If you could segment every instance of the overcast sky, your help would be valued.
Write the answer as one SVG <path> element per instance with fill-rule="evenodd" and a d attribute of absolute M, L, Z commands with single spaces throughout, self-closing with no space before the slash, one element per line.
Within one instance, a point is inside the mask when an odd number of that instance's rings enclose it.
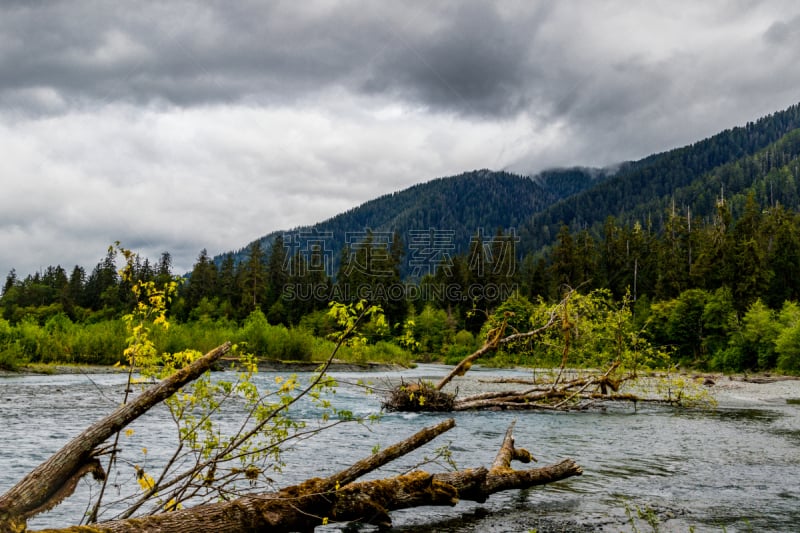
<path fill-rule="evenodd" d="M 394 2 L 360 1 L 188 2 L 5 2 L 0 9 L 0 276 L 15 268 L 21 277 L 50 265 L 94 267 L 114 240 L 153 259 L 169 250 L 177 273 L 189 270 L 203 247 L 212 255 L 241 247 L 269 232 L 318 222 L 370 199 L 424 181 L 478 168 L 505 169 L 527 174 L 555 166 L 605 166 L 689 143 L 800 102 L 800 3 L 793 1 L 708 1 Z"/>

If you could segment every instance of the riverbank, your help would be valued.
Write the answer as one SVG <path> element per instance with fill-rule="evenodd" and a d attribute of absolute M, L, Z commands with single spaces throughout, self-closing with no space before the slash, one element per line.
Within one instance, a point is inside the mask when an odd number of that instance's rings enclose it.
<path fill-rule="evenodd" d="M 738 375 L 734 376 L 722 376 L 714 382 L 710 389 L 718 401 L 735 402 L 762 403 L 787 402 L 800 401 L 800 378 L 796 377 L 760 375 L 751 375 L 745 376 Z"/>
<path fill-rule="evenodd" d="M 127 371 L 125 367 L 104 365 L 38 364 L 26 364 L 13 371 L 0 369 L 0 377 L 27 375 L 100 374 L 113 374 Z M 341 372 L 385 372 L 400 371 L 408 367 L 392 363 L 363 362 L 333 361 L 329 367 L 330 371 Z M 258 369 L 262 371 L 295 373 L 300 372 L 315 372 L 323 362 L 287 361 L 264 360 L 258 362 Z M 218 370 L 224 370 L 234 363 L 232 360 L 224 360 Z"/>

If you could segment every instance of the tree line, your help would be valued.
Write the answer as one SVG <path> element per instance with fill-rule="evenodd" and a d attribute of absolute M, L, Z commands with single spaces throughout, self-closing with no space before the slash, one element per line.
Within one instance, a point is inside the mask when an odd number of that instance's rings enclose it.
<path fill-rule="evenodd" d="M 800 301 L 800 278 L 794 274 L 800 261 L 800 215 L 779 205 L 761 205 L 752 191 L 746 197 L 718 198 L 714 217 L 696 218 L 689 209 L 674 209 L 665 214 L 665 225 L 659 232 L 642 220 L 626 226 L 609 216 L 599 234 L 586 229 L 575 232 L 564 224 L 551 246 L 521 257 L 514 232 L 499 230 L 492 235 L 475 234 L 465 254 L 431 248 L 420 261 L 399 234 L 364 232 L 364 239 L 347 244 L 336 261 L 338 269 L 332 272 L 333 259 L 321 244 L 293 252 L 280 235 L 267 251 L 258 240 L 249 245 L 247 257 L 237 263 L 231 253 L 216 263 L 203 249 L 168 310 L 174 322 L 223 321 L 241 324 L 254 313 L 260 313 L 268 325 L 303 328 L 312 334 L 324 336 L 330 326 L 323 317 L 330 301 L 352 302 L 364 299 L 385 309 L 388 329 L 372 337 L 439 357 L 460 345 L 466 351 L 484 331 L 487 318 L 512 297 L 531 302 L 556 302 L 567 286 L 583 292 L 606 290 L 615 301 L 631 300 L 636 319 L 656 343 L 673 348 L 675 362 L 730 370 L 759 369 L 800 370 L 800 364 L 787 352 L 790 342 L 775 346 L 781 330 L 795 327 L 793 302 Z M 12 326 L 26 320 L 42 324 L 58 314 L 75 323 L 97 323 L 117 318 L 137 302 L 116 269 L 116 253 L 113 247 L 88 275 L 77 265 L 69 275 L 60 265 L 19 279 L 13 269 L 7 276 L 0 301 L 4 320 Z M 131 280 L 163 283 L 173 278 L 170 254 L 165 252 L 156 263 L 136 256 Z M 416 278 L 402 276 L 403 266 L 422 266 Z M 756 334 L 751 328 L 766 321 L 772 329 Z"/>

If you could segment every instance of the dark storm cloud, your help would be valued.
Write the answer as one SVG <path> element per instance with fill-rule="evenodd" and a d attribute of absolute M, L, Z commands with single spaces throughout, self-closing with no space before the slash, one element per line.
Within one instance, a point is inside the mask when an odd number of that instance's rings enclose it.
<path fill-rule="evenodd" d="M 393 93 L 438 109 L 452 110 L 468 114 L 499 115 L 510 115 L 528 107 L 545 80 L 546 64 L 537 63 L 536 36 L 539 27 L 547 21 L 548 10 L 532 4 L 531 10 L 504 16 L 497 10 L 494 4 L 469 2 L 451 5 L 434 14 L 438 24 L 428 31 L 415 34 L 390 31 L 386 43 L 382 45 L 373 61 L 374 66 L 361 86 L 368 91 Z"/>
<path fill-rule="evenodd" d="M 765 33 L 764 37 L 768 43 L 775 45 L 793 47 L 796 51 L 800 42 L 800 16 L 797 16 L 792 19 L 785 21 L 777 21 L 771 25 Z"/>
<path fill-rule="evenodd" d="M 701 48 L 690 51 L 688 62 L 681 60 L 681 35 L 659 36 L 659 23 L 671 24 L 690 41 L 710 25 L 742 25 L 759 4 L 719 1 L 706 13 L 699 9 L 653 7 L 614 2 L 484 2 L 472 1 L 388 3 L 358 2 L 192 2 L 144 3 L 109 10 L 109 3 L 88 2 L 18 3 L 6 8 L 0 21 L 0 100 L 7 107 L 37 113 L 57 112 L 75 105 L 93 106 L 99 102 L 164 103 L 182 106 L 241 102 L 259 105 L 285 105 L 316 98 L 332 88 L 402 101 L 410 105 L 482 119 L 511 117 L 523 112 L 542 120 L 590 121 L 639 112 L 643 99 L 657 100 L 702 73 L 692 72 L 693 55 L 706 52 Z M 798 49 L 797 19 L 774 20 L 764 33 L 764 43 Z M 630 36 L 653 24 L 654 39 L 629 42 Z M 676 24 L 675 10 L 686 11 L 687 24 Z M 717 45 L 726 47 L 733 36 L 723 36 Z M 612 45 L 616 40 L 630 47 Z"/>
<path fill-rule="evenodd" d="M 106 11 L 101 3 L 25 3 L 6 9 L 0 26 L 3 37 L 0 59 L 0 90 L 6 103 L 23 107 L 27 96 L 34 111 L 47 110 L 35 92 L 47 90 L 69 102 L 98 101 L 165 102 L 180 105 L 248 100 L 279 105 L 333 86 L 402 98 L 416 104 L 468 114 L 508 115 L 527 107 L 546 74 L 535 60 L 531 45 L 538 27 L 546 21 L 548 10 L 537 6 L 504 14 L 494 4 L 479 2 L 389 4 L 347 4 L 328 6 L 274 3 L 193 3 L 139 4 L 140 8 Z"/>

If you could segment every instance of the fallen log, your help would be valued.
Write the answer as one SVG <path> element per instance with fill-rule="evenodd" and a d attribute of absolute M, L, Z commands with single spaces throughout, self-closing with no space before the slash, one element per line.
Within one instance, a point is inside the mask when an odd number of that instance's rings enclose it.
<path fill-rule="evenodd" d="M 532 385 L 522 390 L 488 391 L 461 398 L 453 394 L 439 390 L 436 386 L 421 380 L 414 384 L 401 383 L 388 391 L 383 406 L 385 410 L 406 412 L 413 411 L 442 412 L 491 409 L 536 410 L 580 410 L 604 401 L 641 403 L 651 402 L 677 405 L 681 403 L 681 396 L 662 398 L 650 398 L 628 392 L 620 394 L 619 390 L 622 384 L 638 377 L 632 373 L 612 378 L 613 373 L 619 366 L 615 361 L 603 374 L 591 373 L 568 380 L 558 380 L 536 383 L 529 380 L 517 380 L 512 383 Z"/>
<path fill-rule="evenodd" d="M 231 343 L 225 343 L 145 391 L 129 403 L 122 405 L 109 415 L 90 426 L 26 476 L 6 493 L 0 496 L 0 531 L 24 531 L 27 519 L 54 507 L 73 492 L 80 478 L 89 473 L 102 480 L 106 475 L 97 457 L 106 451 L 99 448 L 112 436 L 153 407 L 169 397 L 186 384 L 194 380 L 210 368 L 231 349 Z"/>
<path fill-rule="evenodd" d="M 530 453 L 514 446 L 512 422 L 492 466 L 445 473 L 429 473 L 420 471 L 373 481 L 355 482 L 351 481 L 423 445 L 456 425 L 450 419 L 419 432 L 379 453 L 363 459 L 349 468 L 326 478 L 314 478 L 271 494 L 248 495 L 229 502 L 214 503 L 157 515 L 67 528 L 42 530 L 51 533 L 78 532 L 189 532 L 202 531 L 215 533 L 251 531 L 287 532 L 292 531 L 313 531 L 316 526 L 327 523 L 356 521 L 386 527 L 391 527 L 390 511 L 426 505 L 453 506 L 460 500 L 483 502 L 492 494 L 510 489 L 523 489 L 546 484 L 583 474 L 580 466 L 570 459 L 540 468 L 517 470 L 511 468 L 511 461 L 529 462 L 533 459 Z"/>

